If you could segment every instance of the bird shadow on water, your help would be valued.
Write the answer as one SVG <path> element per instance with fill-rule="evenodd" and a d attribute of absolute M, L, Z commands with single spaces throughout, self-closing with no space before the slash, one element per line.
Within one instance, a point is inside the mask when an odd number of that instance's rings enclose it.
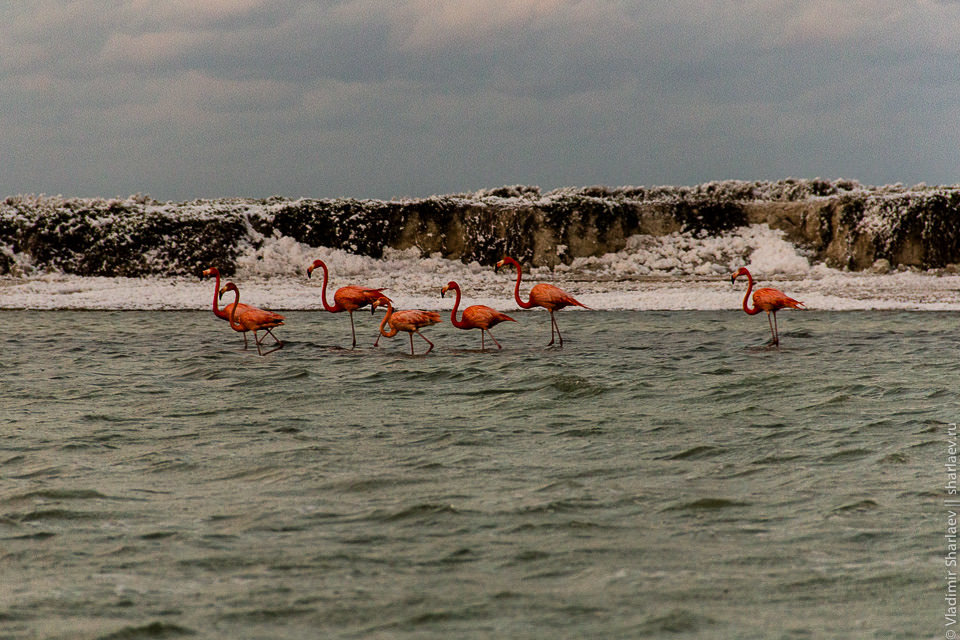
<path fill-rule="evenodd" d="M 241 347 L 235 349 L 229 350 L 230 353 L 245 354 L 255 357 L 265 357 L 288 346 L 289 343 L 284 343 L 284 346 L 276 346 L 258 353 L 255 347 L 245 349 Z"/>
<path fill-rule="evenodd" d="M 803 339 L 813 337 L 813 333 L 806 330 L 801 329 L 792 331 L 788 333 L 781 333 L 779 343 L 776 343 L 771 340 L 763 343 L 744 346 L 744 350 L 751 353 L 798 353 L 804 351 L 803 347 L 804 343 Z M 800 340 L 799 347 L 797 340 Z"/>
<path fill-rule="evenodd" d="M 785 353 L 783 354 L 800 353 L 804 351 L 804 350 L 793 345 L 774 344 L 768 342 L 768 343 L 757 345 L 748 345 L 744 347 L 744 351 L 751 353 Z"/>
<path fill-rule="evenodd" d="M 450 348 L 444 349 L 442 353 L 449 355 L 484 355 L 497 354 L 507 356 L 512 356 L 525 354 L 562 353 L 563 349 L 560 347 L 537 347 L 533 346 L 529 347 L 508 347 L 502 349 L 490 348 L 483 350 L 476 348 Z"/>
<path fill-rule="evenodd" d="M 436 350 L 425 350 L 418 351 L 412 354 L 407 349 L 399 349 L 389 346 L 381 345 L 378 347 L 365 350 L 366 354 L 370 357 L 393 358 L 409 360 L 418 360 L 437 356 Z"/>
<path fill-rule="evenodd" d="M 359 346 L 355 348 L 345 347 L 338 345 L 323 344 L 311 341 L 299 342 L 291 342 L 287 341 L 284 346 L 288 348 L 292 345 L 299 350 L 304 350 L 310 352 L 341 355 L 344 356 L 362 356 L 380 352 L 378 348 Z"/>
<path fill-rule="evenodd" d="M 486 355 L 491 354 L 504 353 L 504 350 L 490 349 L 483 350 L 476 348 L 472 349 L 466 348 L 453 348 L 445 350 L 445 353 L 449 355 Z M 507 353 L 511 352 L 508 349 Z"/>
<path fill-rule="evenodd" d="M 282 349 L 286 346 L 286 343 L 280 343 L 275 346 L 269 349 L 263 350 L 258 354 L 261 356 L 266 356 Z"/>
<path fill-rule="evenodd" d="M 749 345 L 744 347 L 745 351 L 753 353 L 763 353 L 767 352 L 778 353 L 784 350 L 780 345 L 769 343 L 759 345 Z"/>

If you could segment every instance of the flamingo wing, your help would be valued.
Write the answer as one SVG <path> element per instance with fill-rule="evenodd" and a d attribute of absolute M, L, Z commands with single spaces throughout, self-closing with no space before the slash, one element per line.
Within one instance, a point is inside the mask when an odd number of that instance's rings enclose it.
<path fill-rule="evenodd" d="M 220 313 L 218 316 L 228 322 L 233 312 L 233 309 L 236 303 L 231 303 L 221 308 Z M 240 302 L 238 309 L 238 314 L 242 314 L 254 308 L 249 305 Z"/>
<path fill-rule="evenodd" d="M 337 290 L 334 294 L 334 303 L 349 311 L 353 311 L 374 302 L 382 297 L 387 297 L 382 294 L 383 288 L 373 288 L 355 285 L 348 285 Z"/>
<path fill-rule="evenodd" d="M 407 331 L 414 331 L 420 328 L 430 326 L 441 322 L 441 318 L 440 314 L 436 312 L 417 310 L 403 310 L 395 311 L 391 316 L 389 322 L 392 327 L 398 330 Z"/>
<path fill-rule="evenodd" d="M 238 322 L 249 330 L 259 330 L 277 327 L 284 324 L 284 316 L 273 312 L 253 307 L 238 310 Z"/>
<path fill-rule="evenodd" d="M 532 303 L 548 310 L 553 311 L 569 306 L 580 306 L 586 308 L 588 307 L 576 300 L 573 296 L 556 286 L 544 283 L 540 283 L 531 288 L 529 298 Z"/>
<path fill-rule="evenodd" d="M 781 291 L 771 288 L 761 288 L 754 292 L 753 297 L 753 301 L 756 308 L 769 312 L 778 310 L 785 307 L 799 309 L 805 308 L 803 303 L 789 297 Z"/>
<path fill-rule="evenodd" d="M 472 305 L 463 311 L 462 321 L 470 323 L 472 327 L 484 329 L 489 329 L 504 321 L 515 321 L 514 319 L 505 314 L 484 305 Z"/>

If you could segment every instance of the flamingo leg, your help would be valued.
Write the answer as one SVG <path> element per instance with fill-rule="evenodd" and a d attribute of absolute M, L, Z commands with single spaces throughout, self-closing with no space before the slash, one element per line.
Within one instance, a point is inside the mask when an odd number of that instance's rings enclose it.
<path fill-rule="evenodd" d="M 264 330 L 268 333 L 275 341 L 279 346 L 278 348 L 282 348 L 283 344 L 283 342 L 278 339 L 273 333 L 272 335 L 272 331 L 269 328 Z"/>
<path fill-rule="evenodd" d="M 248 332 L 244 331 L 242 333 L 244 340 L 244 347 L 245 351 L 248 347 L 247 334 L 247 333 Z"/>
<path fill-rule="evenodd" d="M 502 349 L 502 347 L 489 330 L 487 330 L 491 338 L 494 342 L 497 345 L 498 349 Z"/>
<path fill-rule="evenodd" d="M 770 345 L 779 345 L 777 332 L 774 325 L 775 317 L 775 312 L 771 320 L 771 313 L 767 311 L 768 319 L 768 323 L 770 327 L 771 333 L 771 338 Z"/>
<path fill-rule="evenodd" d="M 261 343 L 261 339 L 257 336 L 257 332 L 258 331 L 254 330 L 254 335 L 256 347 L 257 347 L 258 355 L 262 356 Z"/>
<path fill-rule="evenodd" d="M 551 340 L 548 346 L 552 345 L 554 341 L 553 338 L 553 333 L 554 327 L 556 330 L 556 334 L 559 339 L 559 346 L 562 347 L 563 345 L 563 341 L 562 336 L 560 332 L 559 327 L 554 315 L 554 311 L 551 310 Z"/>
<path fill-rule="evenodd" d="M 414 355 L 413 336 L 413 332 L 409 332 L 409 337 L 410 345 L 411 355 Z"/>
<path fill-rule="evenodd" d="M 349 310 L 350 322 L 351 320 L 352 340 L 352 348 L 356 348 L 357 344 L 356 339 L 354 321 L 353 316 L 353 312 Z"/>
<path fill-rule="evenodd" d="M 485 330 L 481 328 L 481 351 L 485 351 L 484 338 L 485 334 Z"/>
<path fill-rule="evenodd" d="M 773 316 L 774 329 L 775 337 L 775 342 L 778 347 L 779 345 L 779 334 L 777 325 L 776 312 L 775 310 L 772 314 Z"/>
<path fill-rule="evenodd" d="M 434 348 L 434 344 L 421 333 L 418 330 L 416 333 L 430 345 L 424 355 L 429 352 Z M 411 335 L 411 342 L 412 340 L 412 333 Z"/>
<path fill-rule="evenodd" d="M 275 341 L 275 346 L 267 351 L 262 350 L 263 343 L 266 338 L 266 334 L 258 339 L 257 342 L 258 354 L 261 356 L 265 356 L 284 347 L 284 343 L 278 339 L 276 337 L 269 329 L 264 329 L 265 332 L 270 334 L 270 335 Z"/>

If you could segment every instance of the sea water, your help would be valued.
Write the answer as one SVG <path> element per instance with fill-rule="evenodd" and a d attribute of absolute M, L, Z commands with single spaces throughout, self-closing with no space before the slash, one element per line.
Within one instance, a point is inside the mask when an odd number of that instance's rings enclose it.
<path fill-rule="evenodd" d="M 557 314 L 565 346 L 548 348 L 549 314 L 501 307 L 519 320 L 493 329 L 503 348 L 479 352 L 480 336 L 444 323 L 425 330 L 437 348 L 411 357 L 406 333 L 372 347 L 378 317 L 355 313 L 359 347 L 351 350 L 349 316 L 311 310 L 285 311 L 284 348 L 262 357 L 208 310 L 0 311 L 4 332 L 0 376 L 0 638 L 869 638 L 943 638 L 945 602 L 944 473 L 950 424 L 958 420 L 957 320 L 951 312 L 885 310 L 780 312 L 781 347 L 770 349 L 767 319 L 743 315 L 728 279 L 722 290 L 728 310 L 568 310 Z M 188 297 L 205 308 L 213 286 L 208 281 Z"/>

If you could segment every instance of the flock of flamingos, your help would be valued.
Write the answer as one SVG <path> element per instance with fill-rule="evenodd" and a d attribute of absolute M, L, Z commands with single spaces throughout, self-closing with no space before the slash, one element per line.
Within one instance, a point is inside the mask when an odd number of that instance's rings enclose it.
<path fill-rule="evenodd" d="M 378 346 L 380 337 L 394 337 L 400 330 L 409 334 L 411 355 L 415 355 L 413 337 L 417 333 L 429 346 L 423 355 L 433 350 L 434 344 L 419 331 L 424 328 L 441 322 L 440 314 L 432 311 L 414 310 L 394 310 L 391 299 L 383 294 L 384 289 L 353 285 L 342 286 L 333 294 L 334 304 L 329 304 L 326 294 L 329 274 L 327 265 L 318 258 L 307 269 L 308 278 L 318 267 L 323 269 L 321 300 L 325 310 L 334 313 L 347 311 L 350 317 L 353 349 L 357 346 L 353 315 L 353 311 L 369 305 L 373 314 L 377 308 L 386 307 L 386 313 L 379 325 L 379 334 L 373 346 Z M 245 350 L 248 346 L 246 333 L 252 331 L 259 356 L 283 348 L 283 344 L 271 330 L 284 324 L 284 315 L 239 303 L 239 288 L 231 281 L 220 287 L 221 276 L 217 268 L 208 268 L 201 273 L 203 277 L 216 277 L 212 311 L 217 317 L 228 321 L 232 329 L 243 334 Z M 563 340 L 554 313 L 567 306 L 588 307 L 563 290 L 551 284 L 542 283 L 534 285 L 530 290 L 526 302 L 520 296 L 522 270 L 520 264 L 512 257 L 505 257 L 495 265 L 495 271 L 508 265 L 516 268 L 515 301 L 523 310 L 538 306 L 550 311 L 551 339 L 547 346 L 553 345 L 557 339 L 562 348 Z M 766 311 L 771 332 L 770 345 L 780 346 L 775 312 L 783 308 L 805 309 L 803 304 L 772 288 L 761 288 L 753 293 L 753 308 L 748 305 L 754 281 L 746 267 L 742 267 L 730 277 L 733 283 L 740 276 L 747 276 L 748 286 L 742 305 L 745 312 L 751 316 Z M 465 308 L 458 320 L 457 314 L 461 299 L 461 291 L 457 282 L 451 281 L 441 288 L 441 298 L 449 291 L 454 291 L 456 296 L 450 317 L 451 324 L 460 329 L 481 329 L 481 351 L 485 351 L 485 337 L 488 333 L 498 349 L 502 348 L 489 330 L 502 322 L 516 320 L 503 313 L 484 305 L 472 305 Z M 218 302 L 226 292 L 234 292 L 234 301 L 221 309 Z M 262 343 L 268 334 L 276 344 L 264 353 Z"/>

